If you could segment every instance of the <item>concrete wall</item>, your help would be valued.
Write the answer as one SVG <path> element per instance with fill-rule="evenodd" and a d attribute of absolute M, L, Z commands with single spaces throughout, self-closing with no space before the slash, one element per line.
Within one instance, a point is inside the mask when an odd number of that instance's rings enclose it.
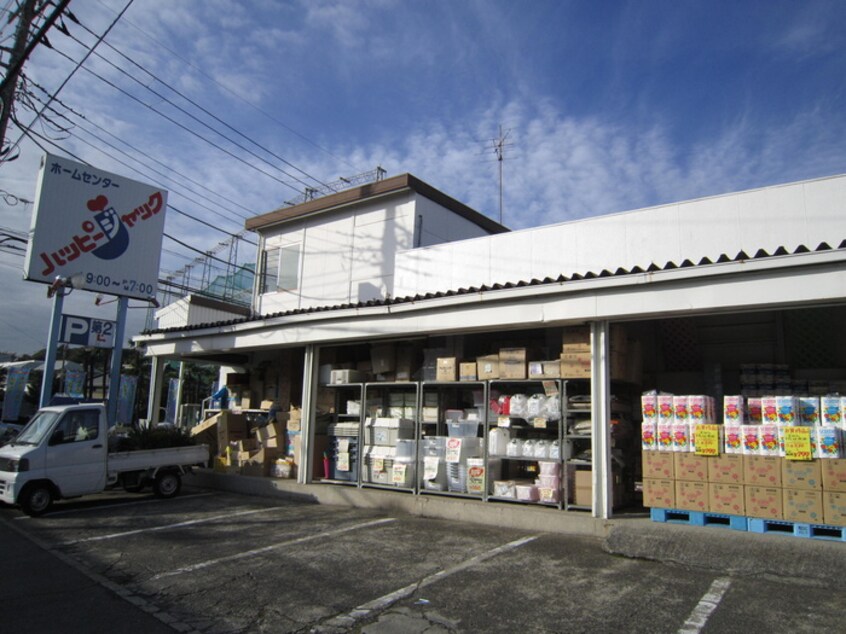
<path fill-rule="evenodd" d="M 459 242 L 406 251 L 396 256 L 395 293 L 397 297 L 498 283 L 512 282 L 609 269 L 641 267 L 689 259 L 695 263 L 704 257 L 715 259 L 724 253 L 733 257 L 742 250 L 751 255 L 761 248 L 771 253 L 782 246 L 791 252 L 801 244 L 813 248 L 823 241 L 835 247 L 846 237 L 846 177 L 838 176 L 644 209 Z"/>

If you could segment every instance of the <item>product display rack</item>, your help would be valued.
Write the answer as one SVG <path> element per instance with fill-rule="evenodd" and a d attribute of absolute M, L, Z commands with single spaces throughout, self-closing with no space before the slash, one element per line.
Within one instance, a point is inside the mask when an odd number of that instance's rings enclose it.
<path fill-rule="evenodd" d="M 448 382 L 426 381 L 421 384 L 419 415 L 418 458 L 418 489 L 421 494 L 444 495 L 485 499 L 486 483 L 485 475 L 474 477 L 474 473 L 484 473 L 485 458 L 484 427 L 483 421 L 487 405 L 487 384 L 483 382 Z"/>
<path fill-rule="evenodd" d="M 566 488 L 563 476 L 563 436 L 562 432 L 564 385 L 560 379 L 500 379 L 490 381 L 485 429 L 487 453 L 488 499 L 563 508 Z"/>
<path fill-rule="evenodd" d="M 323 482 L 358 486 L 360 482 L 362 451 L 362 428 L 364 411 L 363 404 L 363 383 L 337 384 L 324 386 L 331 391 L 334 405 L 327 429 L 327 434 L 329 441 L 326 457 L 328 461 L 328 477 L 323 478 Z"/>
<path fill-rule="evenodd" d="M 362 487 L 379 488 L 416 492 L 417 478 L 417 447 L 419 411 L 419 382 L 375 382 L 364 384 L 362 407 L 362 453 L 360 482 Z"/>
<path fill-rule="evenodd" d="M 565 460 L 566 510 L 592 512 L 593 493 L 592 488 L 593 451 L 591 379 L 571 379 L 566 382 L 567 399 L 563 399 L 564 407 L 564 431 L 563 454 Z M 616 507 L 624 503 L 629 481 L 634 477 L 633 471 L 621 456 L 632 449 L 621 445 L 626 442 L 631 442 L 631 435 L 612 433 L 611 448 L 613 487 L 612 505 Z M 613 381 L 612 385 L 613 391 L 611 403 L 612 430 L 615 426 L 628 424 L 631 413 L 631 405 L 628 399 L 632 386 L 621 381 Z"/>

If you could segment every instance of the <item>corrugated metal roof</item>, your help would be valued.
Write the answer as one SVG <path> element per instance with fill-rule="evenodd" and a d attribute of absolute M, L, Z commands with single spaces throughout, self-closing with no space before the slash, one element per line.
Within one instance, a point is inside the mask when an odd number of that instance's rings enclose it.
<path fill-rule="evenodd" d="M 718 264 L 737 262 L 836 250 L 846 250 L 846 238 L 836 248 L 823 241 L 813 249 L 801 244 L 791 253 L 784 247 L 780 247 L 770 253 L 761 248 L 751 256 L 742 250 L 733 256 L 722 254 L 715 261 L 705 257 L 696 262 L 686 259 L 679 263 L 667 262 L 662 265 L 652 263 L 646 269 L 636 266 L 630 269 L 618 268 L 612 271 L 607 269 L 544 278 L 494 284 L 402 297 L 291 310 L 264 315 L 203 324 L 145 331 L 141 334 L 164 334 L 235 325 L 289 316 L 401 304 L 507 289 L 565 283 L 575 281 L 602 278 L 621 277 L 659 271 L 668 271 L 677 269 L 705 267 Z"/>

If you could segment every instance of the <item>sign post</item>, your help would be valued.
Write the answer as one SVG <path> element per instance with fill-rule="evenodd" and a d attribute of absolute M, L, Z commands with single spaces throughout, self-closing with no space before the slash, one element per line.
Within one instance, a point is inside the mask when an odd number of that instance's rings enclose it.
<path fill-rule="evenodd" d="M 52 389 L 52 377 L 60 329 L 68 336 L 82 337 L 86 319 L 90 333 L 93 320 L 70 316 L 63 326 L 60 322 L 63 297 L 72 287 L 119 297 L 118 318 L 115 326 L 109 398 L 109 423 L 114 423 L 119 391 L 120 365 L 128 299 L 133 298 L 155 303 L 166 207 L 167 191 L 51 154 L 46 154 L 42 161 L 37 187 L 37 202 L 34 208 L 31 235 L 27 250 L 24 279 L 49 284 L 55 295 L 41 398 L 42 407 L 49 401 Z"/>

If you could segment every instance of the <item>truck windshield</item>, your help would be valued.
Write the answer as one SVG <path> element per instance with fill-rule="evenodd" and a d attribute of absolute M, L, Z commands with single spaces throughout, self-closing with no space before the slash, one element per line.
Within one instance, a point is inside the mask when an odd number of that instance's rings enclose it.
<path fill-rule="evenodd" d="M 25 444 L 38 445 L 49 432 L 60 415 L 60 412 L 46 410 L 37 413 L 14 440 L 12 444 Z"/>

